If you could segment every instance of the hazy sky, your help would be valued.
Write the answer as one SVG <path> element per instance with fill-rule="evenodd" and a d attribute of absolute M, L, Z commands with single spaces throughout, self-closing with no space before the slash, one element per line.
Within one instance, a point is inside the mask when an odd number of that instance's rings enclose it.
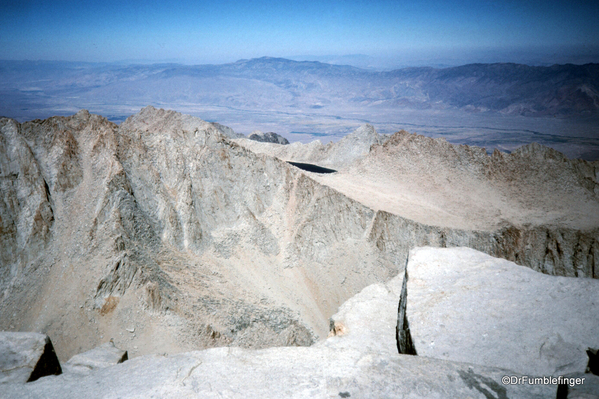
<path fill-rule="evenodd" d="M 353 54 L 410 62 L 460 62 L 464 60 L 533 62 L 564 62 L 559 58 L 574 56 L 570 62 L 595 56 L 599 47 L 599 1 L 508 1 L 466 0 L 454 2 L 430 0 L 410 1 L 201 1 L 94 1 L 8 1 L 0 0 L 0 59 L 60 60 L 81 61 L 120 61 L 127 60 L 172 61 L 188 63 L 220 63 L 261 56 L 339 56 Z"/>

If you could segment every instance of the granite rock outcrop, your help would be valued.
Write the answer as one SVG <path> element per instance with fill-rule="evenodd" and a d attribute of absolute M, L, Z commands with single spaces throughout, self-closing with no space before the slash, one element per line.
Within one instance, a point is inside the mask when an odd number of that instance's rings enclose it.
<path fill-rule="evenodd" d="M 42 377 L 50 375 L 58 375 L 62 373 L 62 369 L 51 342 L 48 336 L 38 333 L 26 333 L 6 332 L 2 331 L 0 334 L 0 388 L 7 384 L 23 384 L 27 382 L 35 381 Z"/>
<path fill-rule="evenodd" d="M 599 325 L 599 280 L 546 275 L 501 259 L 495 258 L 468 248 L 415 248 L 411 252 L 404 276 L 397 331 L 399 335 L 412 342 L 418 356 L 486 365 L 508 369 L 530 376 L 556 376 L 585 371 L 588 363 L 587 348 L 599 345 L 599 337 L 596 332 Z"/>
<path fill-rule="evenodd" d="M 277 144 L 286 145 L 290 144 L 288 140 L 282 136 L 276 133 L 272 132 L 266 132 L 266 133 L 256 130 L 251 132 L 251 133 L 248 137 L 248 139 L 260 142 L 273 143 Z"/>

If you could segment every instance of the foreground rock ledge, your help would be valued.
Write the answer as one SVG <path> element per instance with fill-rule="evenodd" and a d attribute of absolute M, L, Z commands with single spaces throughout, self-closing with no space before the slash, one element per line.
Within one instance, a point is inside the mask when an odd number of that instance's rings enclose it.
<path fill-rule="evenodd" d="M 418 248 L 411 251 L 406 271 L 407 286 L 406 316 L 412 341 L 417 355 L 441 359 L 472 363 L 509 369 L 528 375 L 562 375 L 584 371 L 588 361 L 587 348 L 599 346 L 599 281 L 592 279 L 548 276 L 505 260 L 495 258 L 468 248 L 439 249 L 435 248 Z M 398 331 L 405 330 L 407 325 L 399 323 Z"/>
<path fill-rule="evenodd" d="M 116 366 L 105 368 L 82 378 L 50 377 L 25 385 L 10 385 L 5 391 L 8 398 L 147 398 L 151 397 L 170 398 L 279 398 L 283 397 L 304 398 L 328 398 L 343 397 L 370 398 L 393 397 L 422 398 L 485 398 L 483 389 L 498 398 L 546 398 L 555 396 L 555 386 L 506 386 L 501 383 L 501 377 L 508 372 L 502 370 L 425 358 L 397 355 L 385 358 L 378 353 L 347 349 L 340 350 L 331 345 L 323 345 L 317 348 L 275 348 L 255 351 L 236 348 L 219 348 L 164 357 L 150 355 L 133 359 Z"/>
<path fill-rule="evenodd" d="M 120 364 L 90 371 L 87 375 L 68 373 L 55 377 L 47 377 L 33 383 L 5 385 L 4 395 L 9 398 L 141 398 L 155 397 L 166 398 L 335 398 L 345 397 L 360 398 L 501 398 L 554 398 L 558 387 L 550 385 L 504 385 L 501 381 L 503 376 L 519 374 L 508 370 L 397 353 L 395 335 L 397 308 L 401 290 L 402 275 L 385 284 L 370 285 L 344 303 L 331 320 L 331 333 L 329 338 L 311 347 L 282 347 L 257 350 L 248 350 L 237 348 L 217 348 L 168 356 L 150 355 L 135 358 Z"/>

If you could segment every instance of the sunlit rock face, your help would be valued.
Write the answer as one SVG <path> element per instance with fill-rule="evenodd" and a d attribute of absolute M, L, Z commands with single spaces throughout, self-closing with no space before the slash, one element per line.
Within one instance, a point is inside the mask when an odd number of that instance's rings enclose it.
<path fill-rule="evenodd" d="M 502 259 L 498 259 L 468 248 L 418 248 L 410 251 L 410 258 L 405 272 L 400 309 L 405 309 L 405 318 L 398 319 L 398 332 L 408 330 L 416 355 L 504 368 L 528 375 L 563 375 L 585 371 L 589 360 L 586 349 L 598 347 L 599 343 L 596 328 L 599 324 L 599 280 L 545 275 Z"/>

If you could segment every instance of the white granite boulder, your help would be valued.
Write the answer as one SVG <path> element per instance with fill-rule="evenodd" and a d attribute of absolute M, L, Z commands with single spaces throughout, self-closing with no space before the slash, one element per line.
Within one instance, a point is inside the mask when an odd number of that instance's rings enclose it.
<path fill-rule="evenodd" d="M 64 372 L 87 374 L 93 370 L 115 365 L 128 360 L 128 355 L 127 351 L 117 348 L 112 341 L 111 341 L 91 350 L 74 356 L 63 365 Z"/>
<path fill-rule="evenodd" d="M 504 368 L 528 375 L 543 376 L 584 372 L 588 361 L 586 348 L 599 346 L 599 281 L 594 279 L 549 276 L 502 259 L 498 259 L 468 248 L 417 248 L 411 251 L 406 271 L 407 281 L 406 287 L 407 297 L 402 296 L 400 307 L 405 306 L 406 317 L 398 319 L 398 334 L 410 337 L 417 355 L 447 360 Z"/>
<path fill-rule="evenodd" d="M 61 373 L 61 367 L 51 342 L 47 335 L 38 333 L 26 332 L 0 332 L 0 384 L 17 383 L 23 383 L 37 380 L 41 377 Z"/>

